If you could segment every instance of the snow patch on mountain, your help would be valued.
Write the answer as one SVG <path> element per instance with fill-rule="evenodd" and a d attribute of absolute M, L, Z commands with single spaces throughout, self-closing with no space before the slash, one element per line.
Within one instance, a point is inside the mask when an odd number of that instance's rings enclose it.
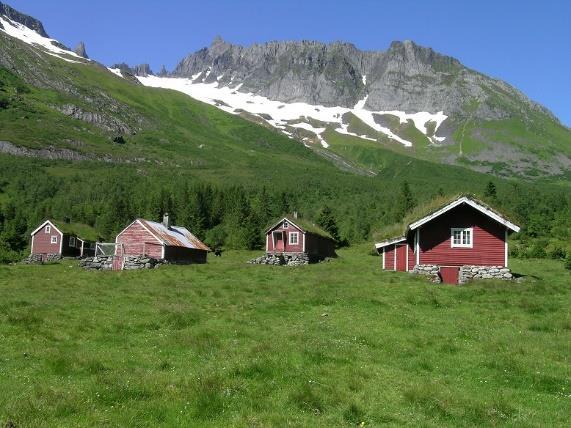
<path fill-rule="evenodd" d="M 59 43 L 57 40 L 44 37 L 35 31 L 17 22 L 11 20 L 4 16 L 0 16 L 0 23 L 4 26 L 0 30 L 11 36 L 20 40 L 30 45 L 43 48 L 46 52 L 48 54 L 72 63 L 80 63 L 87 60 L 78 55 L 74 52 L 67 50 L 55 45 L 54 43 Z M 83 61 L 76 61 L 67 57 L 74 57 Z"/>
<path fill-rule="evenodd" d="M 120 69 L 118 68 L 113 68 L 107 67 L 108 70 L 114 74 L 120 77 L 124 77 L 123 76 Z"/>
<path fill-rule="evenodd" d="M 350 112 L 372 129 L 407 147 L 412 147 L 413 143 L 400 137 L 388 128 L 378 124 L 375 120 L 374 115 L 392 115 L 399 118 L 400 123 L 405 123 L 411 119 L 416 128 L 430 139 L 435 144 L 444 140 L 443 137 L 429 136 L 427 126 L 429 122 L 434 122 L 434 134 L 447 117 L 442 111 L 435 114 L 427 112 L 409 113 L 398 111 L 370 111 L 365 109 L 368 95 L 358 102 L 352 109 L 343 107 L 328 107 L 297 102 L 287 104 L 280 101 L 276 101 L 251 93 L 239 92 L 242 83 L 234 87 L 228 86 L 220 86 L 218 80 L 212 83 L 203 83 L 205 79 L 198 79 L 202 73 L 198 73 L 190 79 L 152 76 L 137 76 L 138 80 L 145 86 L 172 89 L 182 92 L 196 99 L 215 106 L 229 113 L 238 114 L 243 111 L 259 116 L 271 125 L 287 135 L 291 136 L 290 128 L 299 128 L 314 133 L 323 147 L 330 147 L 323 137 L 326 127 L 316 127 L 308 123 L 312 120 L 329 124 L 340 134 L 350 135 L 372 141 L 377 141 L 374 137 L 352 133 L 348 129 L 348 125 L 343 123 L 343 115 Z M 362 76 L 365 84 L 367 76 Z M 209 69 L 207 75 L 211 73 Z"/>

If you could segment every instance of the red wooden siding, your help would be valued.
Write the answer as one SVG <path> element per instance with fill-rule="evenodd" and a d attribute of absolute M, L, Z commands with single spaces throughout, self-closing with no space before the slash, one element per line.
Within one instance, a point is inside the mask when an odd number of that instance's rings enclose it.
<path fill-rule="evenodd" d="M 302 231 L 289 222 L 289 228 L 283 229 L 283 222 L 267 233 L 267 241 L 266 252 L 274 252 L 273 233 L 278 232 L 284 235 L 284 248 L 276 248 L 275 251 L 278 252 L 286 252 L 299 253 L 303 252 L 304 235 Z M 296 232 L 299 234 L 298 239 L 298 244 L 292 245 L 289 244 L 289 233 Z"/>
<path fill-rule="evenodd" d="M 123 244 L 124 251 L 124 255 L 140 255 L 144 254 L 153 258 L 160 259 L 163 257 L 162 250 L 162 245 L 153 235 L 137 222 L 135 222 L 117 236 L 116 241 L 119 244 Z"/>
<path fill-rule="evenodd" d="M 452 284 L 458 284 L 459 276 L 459 267 L 452 267 L 448 266 L 446 267 L 440 267 L 440 269 L 439 269 L 442 280 L 443 283 Z"/>
<path fill-rule="evenodd" d="M 50 226 L 51 228 L 51 232 L 46 234 L 46 228 L 50 225 L 46 225 L 41 229 L 34 235 L 32 237 L 32 254 L 60 254 L 60 244 L 63 236 L 54 226 Z M 57 236 L 57 243 L 53 244 L 51 242 L 51 236 Z"/>
<path fill-rule="evenodd" d="M 396 270 L 398 271 L 402 271 L 402 272 L 406 271 L 406 255 L 407 245 L 405 244 L 397 244 L 396 247 Z"/>
<path fill-rule="evenodd" d="M 408 271 L 412 271 L 413 270 L 415 265 L 416 265 L 416 257 L 414 245 L 414 239 L 410 242 L 408 242 Z"/>
<path fill-rule="evenodd" d="M 469 206 L 459 206 L 422 226 L 420 232 L 420 264 L 431 264 L 449 266 L 473 265 L 490 266 L 505 266 L 505 227 Z M 473 228 L 473 248 L 465 248 L 451 247 L 451 228 Z"/>
<path fill-rule="evenodd" d="M 385 269 L 388 270 L 394 270 L 395 265 L 394 264 L 395 253 L 394 250 L 395 246 L 394 245 L 390 245 L 385 248 L 384 256 L 385 258 Z"/>

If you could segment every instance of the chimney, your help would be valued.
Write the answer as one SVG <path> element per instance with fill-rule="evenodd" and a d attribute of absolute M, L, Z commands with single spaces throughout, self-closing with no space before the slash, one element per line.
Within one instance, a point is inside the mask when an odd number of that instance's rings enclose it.
<path fill-rule="evenodd" d="M 167 229 L 170 228 L 170 222 L 168 213 L 165 213 L 163 216 L 163 224 Z"/>
<path fill-rule="evenodd" d="M 294 219 L 297 219 L 298 217 L 298 212 L 296 211 L 294 211 L 293 214 Z"/>

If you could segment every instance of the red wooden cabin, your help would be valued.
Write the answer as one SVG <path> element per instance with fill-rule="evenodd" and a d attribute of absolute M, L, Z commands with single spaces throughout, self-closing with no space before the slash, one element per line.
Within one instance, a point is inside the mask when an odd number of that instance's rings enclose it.
<path fill-rule="evenodd" d="M 35 229 L 31 234 L 31 255 L 40 255 L 44 260 L 49 256 L 72 257 L 81 257 L 94 254 L 94 242 L 97 237 L 93 229 L 87 225 L 60 221 L 46 220 Z M 80 235 L 81 231 L 90 236 Z"/>
<path fill-rule="evenodd" d="M 513 232 L 519 232 L 520 228 L 481 202 L 465 196 L 453 201 L 430 214 L 408 225 L 405 235 L 384 241 L 376 244 L 376 249 L 382 256 L 382 265 L 385 270 L 412 271 L 417 265 L 435 265 L 440 267 L 440 273 L 445 282 L 453 282 L 461 266 L 485 266 L 508 267 L 508 235 Z"/>
<path fill-rule="evenodd" d="M 284 217 L 275 223 L 266 230 L 266 253 L 276 254 L 280 253 L 285 254 L 297 254 L 304 253 L 308 255 L 311 261 L 321 260 L 327 257 L 335 257 L 335 252 L 336 242 L 331 235 L 319 227 L 304 219 L 297 218 L 295 214 L 289 217 Z"/>
<path fill-rule="evenodd" d="M 197 263 L 206 263 L 210 248 L 203 243 L 184 227 L 170 225 L 166 213 L 162 223 L 141 219 L 136 219 L 116 236 L 116 257 L 129 256 L 145 256 L 160 260 L 166 260 L 172 263 L 184 264 Z"/>

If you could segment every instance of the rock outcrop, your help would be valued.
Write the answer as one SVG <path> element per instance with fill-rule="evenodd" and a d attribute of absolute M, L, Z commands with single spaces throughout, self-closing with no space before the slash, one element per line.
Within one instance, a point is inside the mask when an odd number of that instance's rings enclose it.
<path fill-rule="evenodd" d="M 443 111 L 450 116 L 468 116 L 488 120 L 508 117 L 512 112 L 497 103 L 497 96 L 513 104 L 514 99 L 532 109 L 549 113 L 545 108 L 531 101 L 523 94 L 504 82 L 487 77 L 465 67 L 456 59 L 436 52 L 430 48 L 420 46 L 411 41 L 394 41 L 386 51 L 361 51 L 351 44 L 339 42 L 328 44 L 312 41 L 290 42 L 272 42 L 245 47 L 231 44 L 217 37 L 208 48 L 202 49 L 184 58 L 173 71 L 172 76 L 191 78 L 206 83 L 219 82 L 220 86 L 242 84 L 239 91 L 253 93 L 283 102 L 303 102 L 315 105 L 351 107 L 366 97 L 365 108 L 375 111 L 386 111 L 397 110 L 411 113 L 422 111 L 434 112 Z M 473 100 L 477 110 L 467 106 L 467 100 Z"/>
<path fill-rule="evenodd" d="M 16 10 L 4 3 L 0 2 L 0 14 L 15 22 L 19 23 L 35 31 L 39 34 L 44 37 L 49 38 L 49 37 L 44 28 L 42 22 L 32 17 L 22 13 Z"/>
<path fill-rule="evenodd" d="M 74 51 L 77 55 L 86 59 L 89 59 L 89 57 L 87 53 L 85 45 L 83 41 L 81 41 L 74 50 Z"/>

